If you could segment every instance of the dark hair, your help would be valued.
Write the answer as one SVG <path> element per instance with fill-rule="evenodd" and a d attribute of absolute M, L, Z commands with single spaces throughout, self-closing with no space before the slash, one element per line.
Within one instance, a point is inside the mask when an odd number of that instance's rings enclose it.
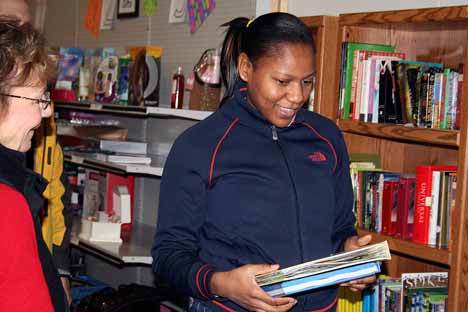
<path fill-rule="evenodd" d="M 0 15 L 0 94 L 8 94 L 12 86 L 29 86 L 42 85 L 46 86 L 48 80 L 52 79 L 55 74 L 55 65 L 50 51 L 46 46 L 44 37 L 29 23 L 22 24 L 20 20 L 14 17 L 4 16 Z M 8 101 L 3 97 L 0 97 L 0 117 Z"/>
<path fill-rule="evenodd" d="M 311 32 L 303 22 L 295 16 L 287 13 L 275 12 L 262 15 L 250 22 L 248 18 L 236 18 L 221 26 L 228 26 L 222 48 L 221 57 L 221 75 L 225 90 L 224 98 L 232 96 L 236 82 L 240 79 L 237 70 L 237 63 L 239 55 L 243 52 L 248 56 L 253 65 L 262 57 L 276 55 L 284 44 L 304 44 L 311 47 L 311 51 L 315 51 L 314 41 Z"/>

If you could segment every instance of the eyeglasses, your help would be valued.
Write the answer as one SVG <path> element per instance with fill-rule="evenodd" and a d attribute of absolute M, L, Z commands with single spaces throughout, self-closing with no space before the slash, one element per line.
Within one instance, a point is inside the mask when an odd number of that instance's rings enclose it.
<path fill-rule="evenodd" d="M 45 92 L 40 99 L 31 98 L 27 97 L 9 94 L 0 94 L 2 96 L 10 97 L 15 98 L 24 99 L 32 101 L 39 105 L 42 110 L 46 110 L 49 106 L 51 102 L 50 98 L 50 94 L 49 92 Z"/>

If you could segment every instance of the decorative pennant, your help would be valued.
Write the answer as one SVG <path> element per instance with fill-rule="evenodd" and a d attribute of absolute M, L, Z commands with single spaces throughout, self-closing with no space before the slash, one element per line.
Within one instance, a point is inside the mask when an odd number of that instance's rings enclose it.
<path fill-rule="evenodd" d="M 169 23 L 181 23 L 185 22 L 186 13 L 187 5 L 186 0 L 171 0 L 171 4 L 169 12 Z"/>
<path fill-rule="evenodd" d="M 100 29 L 103 30 L 109 30 L 113 28 L 113 23 L 117 4 L 117 0 L 102 0 L 101 18 Z"/>
<path fill-rule="evenodd" d="M 88 0 L 87 8 L 87 12 L 85 18 L 85 29 L 87 29 L 95 38 L 99 38 L 100 26 L 101 16 L 102 4 L 102 0 Z"/>
<path fill-rule="evenodd" d="M 190 29 L 191 33 L 195 33 L 201 25 L 211 13 L 214 9 L 216 5 L 216 0 L 187 0 L 187 12 L 189 17 L 189 21 Z"/>
<path fill-rule="evenodd" d="M 144 15 L 149 17 L 154 15 L 157 7 L 157 0 L 144 0 L 143 5 L 143 13 Z"/>

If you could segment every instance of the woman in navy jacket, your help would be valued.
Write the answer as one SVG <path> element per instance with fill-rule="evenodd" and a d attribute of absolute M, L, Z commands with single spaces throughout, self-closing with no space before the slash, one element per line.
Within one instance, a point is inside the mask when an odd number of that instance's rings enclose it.
<path fill-rule="evenodd" d="M 326 256 L 343 249 L 354 249 L 369 242 L 370 236 L 358 239 L 354 226 L 355 221 L 352 211 L 353 196 L 350 181 L 348 156 L 342 135 L 333 122 L 315 113 L 301 109 L 311 91 L 314 72 L 314 42 L 307 27 L 295 16 L 284 13 L 269 13 L 250 22 L 243 17 L 231 21 L 223 45 L 221 67 L 226 93 L 220 109 L 208 118 L 184 132 L 176 141 L 168 157 L 161 184 L 158 225 L 152 252 L 155 272 L 172 283 L 175 287 L 194 298 L 192 311 L 334 311 L 338 290 L 333 287 L 306 292 L 294 297 L 271 298 L 255 282 L 255 275 Z M 372 278 L 352 282 L 352 288 L 362 289 Z"/>

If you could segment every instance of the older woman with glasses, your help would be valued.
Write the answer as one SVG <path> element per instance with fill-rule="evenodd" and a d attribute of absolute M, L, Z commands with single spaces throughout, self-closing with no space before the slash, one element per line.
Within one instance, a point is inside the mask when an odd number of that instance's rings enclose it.
<path fill-rule="evenodd" d="M 22 24 L 17 20 L 0 15 L 0 214 L 0 249 L 2 253 L 0 260 L 0 311 L 68 311 L 68 304 L 57 271 L 42 236 L 40 218 L 44 201 L 41 195 L 48 183 L 42 177 L 25 167 L 25 152 L 31 148 L 31 140 L 35 130 L 39 127 L 42 118 L 47 118 L 51 116 L 50 100 L 46 90 L 47 81 L 53 76 L 53 67 L 43 37 L 28 23 Z"/>

